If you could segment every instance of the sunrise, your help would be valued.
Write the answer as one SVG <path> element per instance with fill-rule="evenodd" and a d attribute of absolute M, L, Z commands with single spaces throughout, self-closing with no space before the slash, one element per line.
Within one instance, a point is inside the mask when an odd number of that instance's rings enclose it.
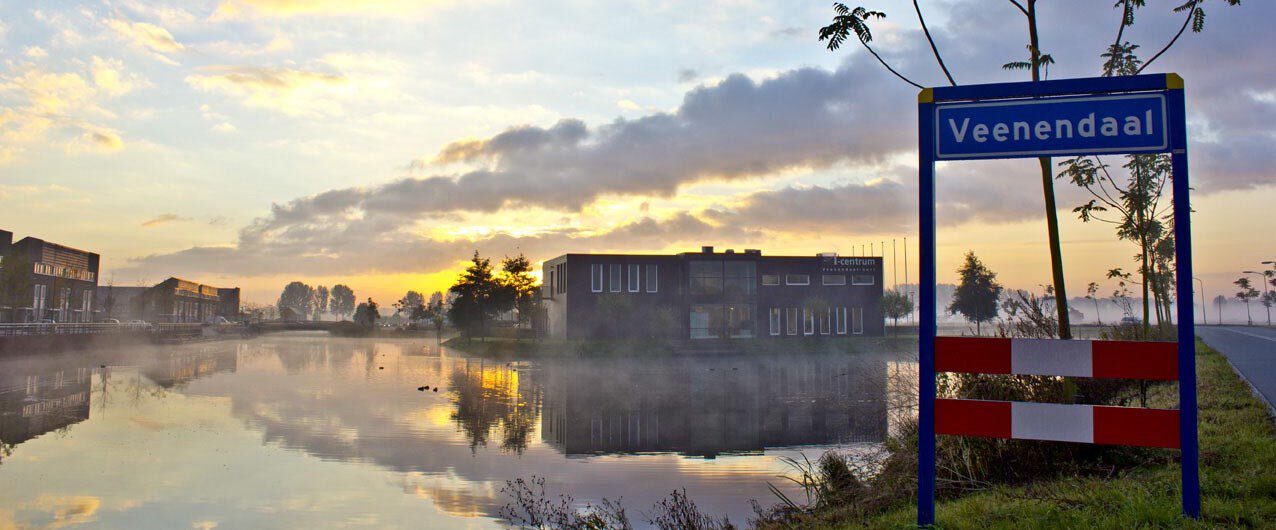
<path fill-rule="evenodd" d="M 1043 527 L 1268 526 L 1274 503 L 1258 493 L 1224 502 L 1221 491 L 1262 491 L 1228 470 L 1276 466 L 1272 308 L 1276 303 L 1276 178 L 1276 77 L 1269 3 L 1230 0 L 977 2 L 549 1 L 107 0 L 0 4 L 0 527 L 210 528 L 379 527 L 490 528 L 776 528 L 995 527 L 1015 519 Z M 1244 425 L 1245 449 L 1219 449 L 1219 425 Z M 1125 482 L 1135 472 L 1165 484 L 1153 494 Z M 1059 490 L 1050 500 L 1005 488 Z M 1217 410 L 1221 399 L 1244 403 L 1242 412 Z M 1083 494 L 1091 481 L 1103 488 L 1103 502 Z M 88 466 L 106 475 L 74 478 Z"/>

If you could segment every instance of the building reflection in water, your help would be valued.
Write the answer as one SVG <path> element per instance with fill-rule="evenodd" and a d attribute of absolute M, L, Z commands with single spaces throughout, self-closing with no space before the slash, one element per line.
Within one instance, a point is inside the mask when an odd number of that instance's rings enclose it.
<path fill-rule="evenodd" d="M 455 406 L 452 418 L 465 432 L 473 449 L 499 435 L 502 450 L 522 452 L 538 421 L 540 439 L 568 455 L 674 452 L 686 455 L 712 457 L 722 453 L 758 453 L 769 447 L 883 442 L 888 432 L 888 361 L 877 357 L 801 356 L 781 358 L 718 358 L 714 359 L 606 360 L 548 362 L 535 367 L 471 360 L 455 365 L 449 382 Z"/>
<path fill-rule="evenodd" d="M 0 373 L 0 442 L 10 447 L 52 431 L 69 427 L 88 418 L 92 380 L 92 370 L 87 367 L 69 367 L 60 369 L 30 373 L 10 372 Z"/>

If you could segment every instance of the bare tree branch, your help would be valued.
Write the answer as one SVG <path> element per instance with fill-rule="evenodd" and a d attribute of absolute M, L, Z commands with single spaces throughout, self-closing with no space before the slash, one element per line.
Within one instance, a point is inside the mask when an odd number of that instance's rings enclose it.
<path fill-rule="evenodd" d="M 889 71 L 900 79 L 919 89 L 924 89 L 925 87 L 917 83 L 906 77 L 894 69 L 874 50 L 865 42 L 861 41 L 862 45 Z"/>
<path fill-rule="evenodd" d="M 1183 24 L 1173 38 L 1159 51 L 1149 60 L 1143 64 L 1135 74 L 1136 76 L 1150 65 L 1165 52 L 1172 47 L 1184 32 L 1192 19 L 1194 14 L 1198 8 L 1199 0 L 1194 0 L 1191 5 L 1191 8 L 1185 10 L 1187 14 Z"/>
<path fill-rule="evenodd" d="M 944 74 L 951 85 L 956 86 L 957 84 L 945 64 L 929 31 L 924 19 L 917 0 L 912 0 L 921 26 L 928 41 L 935 57 Z"/>
<path fill-rule="evenodd" d="M 1025 7 L 1016 0 L 1008 0 L 1026 16 L 1028 16 L 1028 12 Z"/>

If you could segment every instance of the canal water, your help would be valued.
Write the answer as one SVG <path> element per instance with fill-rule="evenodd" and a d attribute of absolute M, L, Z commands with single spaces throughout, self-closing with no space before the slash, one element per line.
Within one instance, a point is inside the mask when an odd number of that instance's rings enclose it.
<path fill-rule="evenodd" d="M 867 453 L 875 450 L 915 402 L 915 363 L 896 354 L 816 355 L 812 354 L 495 361 L 436 347 L 433 340 L 340 339 L 301 332 L 237 341 L 99 351 L 0 360 L 0 528 L 83 526 L 89 528 L 499 528 L 506 480 L 542 477 L 551 495 L 568 494 L 579 504 L 620 498 L 639 527 L 655 502 L 681 488 L 706 512 L 745 524 L 752 513 L 749 502 L 775 503 L 769 484 L 801 499 L 784 458 L 815 459 L 827 449 Z"/>

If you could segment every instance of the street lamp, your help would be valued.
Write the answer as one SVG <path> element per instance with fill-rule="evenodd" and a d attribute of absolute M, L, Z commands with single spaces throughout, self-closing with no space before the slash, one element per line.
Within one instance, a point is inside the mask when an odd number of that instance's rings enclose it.
<path fill-rule="evenodd" d="M 1202 302 L 1202 315 L 1203 325 L 1208 325 L 1207 315 L 1208 313 L 1208 308 L 1206 304 L 1206 296 L 1204 290 L 1203 282 L 1200 278 L 1194 277 L 1193 279 L 1200 284 L 1200 295 Z"/>
<path fill-rule="evenodd" d="M 1244 274 L 1253 274 L 1259 277 L 1260 281 L 1264 288 L 1264 306 L 1266 310 L 1267 318 L 1267 324 L 1270 328 L 1271 324 L 1270 304 L 1265 274 L 1257 271 L 1243 271 Z"/>

